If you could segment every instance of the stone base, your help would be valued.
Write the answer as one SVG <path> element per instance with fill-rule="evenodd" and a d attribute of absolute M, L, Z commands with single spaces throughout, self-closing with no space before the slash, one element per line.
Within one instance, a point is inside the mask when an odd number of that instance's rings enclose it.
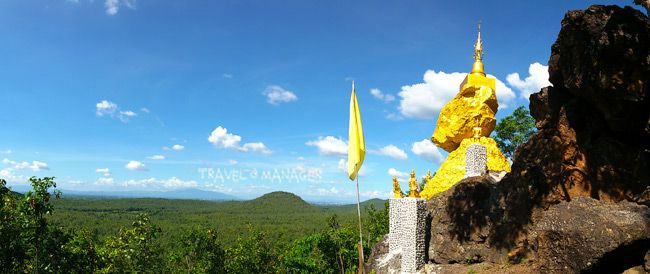
<path fill-rule="evenodd" d="M 466 154 L 468 148 L 474 144 L 479 144 L 485 147 L 487 156 L 486 161 L 487 170 L 492 171 L 503 171 L 510 172 L 511 168 L 508 160 L 499 149 L 494 139 L 487 137 L 482 137 L 478 140 L 471 138 L 465 139 L 457 149 L 450 153 L 437 171 L 432 179 L 427 182 L 425 188 L 420 194 L 424 199 L 430 199 L 435 195 L 448 189 L 457 183 L 465 177 L 466 169 Z"/>
<path fill-rule="evenodd" d="M 401 253 L 401 271 L 408 273 L 415 272 L 425 264 L 426 246 L 425 240 L 426 230 L 426 217 L 425 200 L 418 198 L 391 198 L 389 201 L 390 209 L 389 216 L 390 220 L 389 227 L 389 252 L 392 254 Z"/>

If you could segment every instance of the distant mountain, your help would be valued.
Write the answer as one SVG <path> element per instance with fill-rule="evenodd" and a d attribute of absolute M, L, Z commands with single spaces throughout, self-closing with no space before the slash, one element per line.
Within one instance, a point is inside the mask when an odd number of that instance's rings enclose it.
<path fill-rule="evenodd" d="M 252 200 L 248 201 L 251 205 L 256 206 L 272 208 L 290 208 L 293 210 L 303 208 L 313 208 L 314 206 L 310 204 L 305 201 L 300 197 L 292 193 L 280 191 L 268 193 L 262 196 Z"/>
<path fill-rule="evenodd" d="M 119 198 L 152 198 L 175 199 L 202 200 L 222 201 L 227 200 L 239 200 L 237 197 L 219 192 L 208 191 L 197 189 L 178 189 L 180 190 L 168 191 L 85 191 L 61 190 L 64 196 L 75 196 L 96 197 Z"/>

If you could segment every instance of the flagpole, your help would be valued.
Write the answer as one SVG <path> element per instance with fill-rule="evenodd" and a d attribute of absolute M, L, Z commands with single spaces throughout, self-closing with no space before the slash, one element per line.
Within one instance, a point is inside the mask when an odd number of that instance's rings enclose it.
<path fill-rule="evenodd" d="M 359 245 L 359 268 L 357 272 L 358 273 L 364 273 L 364 268 L 363 270 L 364 264 L 363 244 L 362 231 L 362 227 L 360 209 L 359 187 L 358 177 L 359 177 L 358 171 L 357 171 L 356 178 L 355 177 L 356 181 L 357 203 L 358 216 L 359 228 L 359 233 L 360 238 Z M 356 168 L 356 163 L 355 165 L 355 170 L 358 170 Z"/>

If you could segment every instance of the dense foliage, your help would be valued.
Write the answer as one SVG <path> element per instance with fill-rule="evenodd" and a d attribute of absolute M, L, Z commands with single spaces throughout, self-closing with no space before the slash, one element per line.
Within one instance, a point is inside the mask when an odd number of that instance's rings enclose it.
<path fill-rule="evenodd" d="M 501 119 L 495 128 L 495 134 L 494 138 L 500 148 L 505 155 L 507 157 L 511 159 L 514 155 L 516 148 L 528 140 L 536 130 L 535 125 L 535 120 L 530 115 L 528 110 L 523 106 L 517 107 L 512 114 Z"/>
<path fill-rule="evenodd" d="M 65 199 L 57 200 L 61 194 L 54 189 L 56 185 L 52 176 L 41 179 L 33 177 L 30 180 L 33 190 L 21 195 L 9 190 L 5 181 L 0 179 L 0 236 L 0 263 L 4 272 L 59 273 L 265 273 L 352 273 L 356 271 L 358 260 L 358 228 L 355 222 L 342 222 L 337 212 L 354 221 L 353 208 L 348 206 L 312 206 L 293 194 L 281 193 L 246 202 L 228 202 L 174 201 L 158 199 L 73 199 L 67 204 Z M 364 254 L 368 257 L 370 249 L 388 230 L 388 208 L 377 209 L 372 201 L 364 214 Z M 210 221 L 212 210 L 228 208 L 235 212 L 237 206 L 247 208 L 239 217 L 248 216 L 259 221 L 242 228 L 238 222 L 233 223 L 238 230 L 224 233 Z M 321 226 L 306 226 L 316 231 L 295 230 L 288 238 L 281 230 L 286 226 L 302 226 L 304 217 Z M 116 231 L 97 229 L 111 222 Z M 61 217 L 55 212 L 55 205 L 66 209 Z M 111 207 L 105 201 L 111 201 L 127 208 Z M 282 224 L 273 222 L 274 217 L 292 223 Z M 170 218 L 169 214 L 183 215 L 188 219 Z M 217 222 L 235 220 L 221 216 Z M 328 213 L 322 223 L 314 221 Z M 118 216 L 130 218 L 127 224 Z M 158 221 L 165 223 L 165 227 L 156 225 Z M 65 223 L 75 218 L 82 221 Z"/>

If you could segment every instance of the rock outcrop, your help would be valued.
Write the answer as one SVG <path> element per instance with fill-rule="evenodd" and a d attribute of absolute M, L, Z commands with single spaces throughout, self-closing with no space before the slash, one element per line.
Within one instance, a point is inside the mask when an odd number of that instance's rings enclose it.
<path fill-rule="evenodd" d="M 644 14 L 630 7 L 596 6 L 584 10 L 568 12 L 562 22 L 562 28 L 552 49 L 549 65 L 550 82 L 554 85 L 530 96 L 530 109 L 538 130 L 528 142 L 519 147 L 515 153 L 511 172 L 500 181 L 494 176 L 467 178 L 428 201 L 431 223 L 428 258 L 429 263 L 424 270 L 439 273 L 465 271 L 460 265 L 480 263 L 485 269 L 501 269 L 496 272 L 527 273 L 617 273 L 630 269 L 650 272 L 650 22 Z"/>

